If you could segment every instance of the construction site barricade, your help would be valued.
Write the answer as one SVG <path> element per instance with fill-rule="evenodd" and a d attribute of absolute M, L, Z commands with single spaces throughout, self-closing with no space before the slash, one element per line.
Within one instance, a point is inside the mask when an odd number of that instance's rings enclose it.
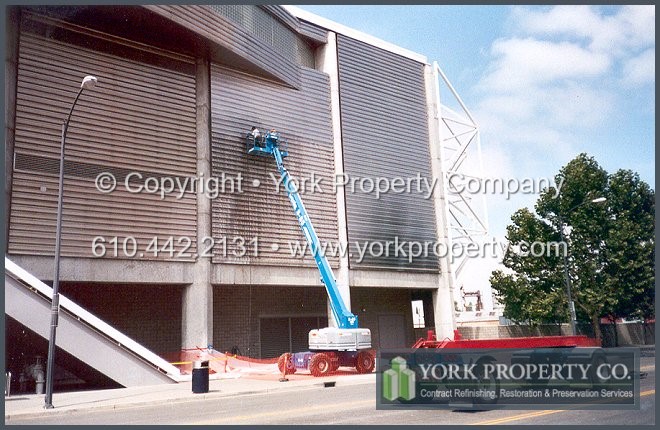
<path fill-rule="evenodd" d="M 193 365 L 192 376 L 192 393 L 209 393 L 209 361 L 195 361 Z"/>

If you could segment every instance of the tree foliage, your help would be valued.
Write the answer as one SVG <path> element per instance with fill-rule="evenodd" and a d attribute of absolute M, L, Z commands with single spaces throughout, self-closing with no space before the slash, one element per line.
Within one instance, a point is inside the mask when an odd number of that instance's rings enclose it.
<path fill-rule="evenodd" d="M 571 295 L 576 307 L 578 321 L 587 321 L 592 324 L 596 336 L 600 338 L 599 321 L 604 316 L 649 318 L 654 316 L 654 191 L 632 171 L 620 170 L 610 175 L 591 157 L 581 154 L 561 169 L 555 178 L 555 184 L 562 184 L 559 190 L 552 187 L 543 191 L 536 202 L 535 212 L 521 208 L 511 218 L 512 224 L 507 227 L 507 240 L 509 244 L 502 263 L 509 270 L 493 272 L 490 281 L 499 301 L 505 305 L 504 315 L 512 320 L 531 323 L 566 322 L 569 318 L 565 273 L 565 261 L 571 281 Z M 607 199 L 604 203 L 596 203 L 592 200 L 603 197 Z M 539 255 L 544 243 L 547 252 Z M 530 244 L 535 244 L 535 252 L 530 252 Z"/>

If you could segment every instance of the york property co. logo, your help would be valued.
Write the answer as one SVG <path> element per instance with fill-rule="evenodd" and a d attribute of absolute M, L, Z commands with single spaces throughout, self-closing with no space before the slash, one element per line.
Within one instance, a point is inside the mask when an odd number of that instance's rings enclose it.
<path fill-rule="evenodd" d="M 415 398 L 415 385 L 416 377 L 415 372 L 408 368 L 406 360 L 398 355 L 390 361 L 391 368 L 383 372 L 382 384 L 383 390 L 383 397 L 389 401 L 393 401 L 399 398 L 410 401 Z"/>

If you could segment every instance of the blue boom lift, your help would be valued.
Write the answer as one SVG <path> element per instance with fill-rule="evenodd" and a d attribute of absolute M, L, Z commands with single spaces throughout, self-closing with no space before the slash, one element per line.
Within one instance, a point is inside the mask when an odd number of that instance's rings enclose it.
<path fill-rule="evenodd" d="M 271 130 L 262 138 L 251 133 L 247 136 L 247 154 L 274 157 L 288 197 L 303 234 L 309 245 L 321 276 L 321 281 L 325 286 L 334 318 L 338 326 L 311 330 L 309 334 L 309 351 L 283 354 L 278 360 L 278 366 L 281 372 L 291 374 L 298 369 L 308 369 L 313 376 L 324 376 L 332 373 L 342 366 L 355 367 L 359 373 L 368 373 L 373 371 L 375 363 L 374 354 L 371 348 L 371 330 L 358 327 L 358 317 L 349 311 L 341 298 L 335 277 L 325 256 L 320 250 L 320 242 L 298 192 L 283 164 L 283 158 L 287 156 L 286 143 L 275 130 Z"/>

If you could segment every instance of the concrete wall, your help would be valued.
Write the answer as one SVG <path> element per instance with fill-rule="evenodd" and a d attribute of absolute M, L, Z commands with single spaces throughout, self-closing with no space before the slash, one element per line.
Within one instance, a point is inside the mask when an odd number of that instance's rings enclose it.
<path fill-rule="evenodd" d="M 601 330 L 603 334 L 603 347 L 635 345 L 655 345 L 655 323 L 640 323 L 625 323 L 613 325 L 611 324 L 601 324 Z"/>
<path fill-rule="evenodd" d="M 535 327 L 521 326 L 464 326 L 458 328 L 463 337 L 467 339 L 504 338 L 535 336 L 547 336 L 570 335 L 570 327 L 566 324 L 560 325 L 543 325 Z M 602 347 L 610 347 L 632 345 L 648 345 L 655 344 L 655 323 L 627 323 L 625 324 L 600 324 L 603 337 Z M 577 330 L 579 334 L 593 336 L 592 327 L 588 324 L 578 324 Z"/>
<path fill-rule="evenodd" d="M 535 327 L 525 326 L 498 326 L 488 325 L 486 326 L 466 326 L 458 327 L 458 329 L 465 339 L 507 338 L 518 337 L 545 336 L 570 335 L 570 328 L 566 325 L 562 326 L 554 325 L 544 325 Z"/>

